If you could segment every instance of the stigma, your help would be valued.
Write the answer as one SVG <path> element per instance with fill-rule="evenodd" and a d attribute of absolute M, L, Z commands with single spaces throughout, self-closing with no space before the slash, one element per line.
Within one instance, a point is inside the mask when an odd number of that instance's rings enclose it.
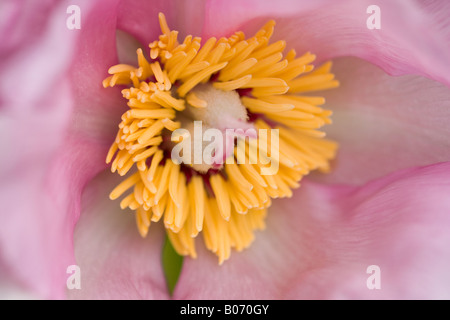
<path fill-rule="evenodd" d="M 249 39 L 240 31 L 227 38 L 210 38 L 203 42 L 199 37 L 188 36 L 181 42 L 176 31 L 170 30 L 162 12 L 159 18 L 162 33 L 157 40 L 149 44 L 149 50 L 138 49 L 136 65 L 118 64 L 108 70 L 110 76 L 103 81 L 103 87 L 124 86 L 122 93 L 128 108 L 119 121 L 118 132 L 106 157 L 106 162 L 111 164 L 111 171 L 127 177 L 109 194 L 112 200 L 122 197 L 120 207 L 134 210 L 138 229 L 143 238 L 148 234 L 151 223 L 162 221 L 172 244 L 179 254 L 197 257 L 195 239 L 201 234 L 207 248 L 216 254 L 220 264 L 230 257 L 232 249 L 240 251 L 250 246 L 255 237 L 255 231 L 264 229 L 266 216 L 273 198 L 292 197 L 292 190 L 299 187 L 301 178 L 314 170 L 329 171 L 329 161 L 335 157 L 337 144 L 324 138 L 323 125 L 330 124 L 331 111 L 323 109 L 324 98 L 308 94 L 314 91 L 336 88 L 339 84 L 331 72 L 331 61 L 314 69 L 315 56 L 308 52 L 298 57 L 294 49 L 284 54 L 286 41 L 269 42 L 276 22 L 270 21 Z"/>

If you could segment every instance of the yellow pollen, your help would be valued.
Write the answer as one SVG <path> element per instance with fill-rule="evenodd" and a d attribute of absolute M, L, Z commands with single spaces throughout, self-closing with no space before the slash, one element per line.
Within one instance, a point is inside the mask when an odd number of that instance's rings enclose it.
<path fill-rule="evenodd" d="M 312 63 L 316 57 L 308 52 L 298 57 L 295 49 L 283 54 L 287 45 L 285 41 L 269 42 L 276 23 L 271 20 L 249 39 L 240 31 L 227 38 L 210 38 L 203 42 L 201 38 L 189 35 L 179 42 L 177 31 L 170 30 L 164 15 L 160 12 L 159 19 L 162 34 L 145 50 L 137 49 L 137 65 L 119 64 L 109 68 L 107 77 L 102 83 L 105 88 L 120 85 L 129 109 L 122 115 L 117 134 L 106 157 L 106 162 L 111 164 L 111 171 L 127 177 L 109 194 L 112 201 L 121 198 L 119 207 L 135 211 L 137 228 L 142 237 L 146 236 L 152 223 L 163 222 L 172 245 L 179 254 L 196 257 L 195 238 L 201 233 L 207 248 L 217 255 L 220 264 L 229 258 L 233 247 L 237 252 L 249 247 L 255 237 L 254 232 L 265 228 L 265 218 L 273 199 L 291 197 L 292 190 L 300 186 L 299 181 L 312 170 L 329 171 L 329 161 L 336 156 L 337 143 L 325 139 L 321 127 L 330 123 L 331 111 L 321 108 L 325 101 L 323 97 L 303 94 L 337 87 L 339 83 L 331 72 L 332 62 L 327 62 L 315 69 Z M 208 119 L 221 130 L 244 122 L 243 128 L 254 128 L 259 134 L 248 139 L 237 138 L 223 166 L 201 172 L 192 165 L 180 164 L 171 159 L 172 141 L 179 142 L 188 137 L 176 131 L 186 125 L 187 115 L 192 121 Z M 271 174 L 263 174 L 270 166 L 270 160 L 278 166 L 278 171 Z M 268 132 L 275 128 L 279 134 L 277 138 L 259 132 Z M 238 108 L 233 110 L 230 101 L 237 101 Z M 279 155 L 275 158 L 272 150 L 277 150 Z"/>

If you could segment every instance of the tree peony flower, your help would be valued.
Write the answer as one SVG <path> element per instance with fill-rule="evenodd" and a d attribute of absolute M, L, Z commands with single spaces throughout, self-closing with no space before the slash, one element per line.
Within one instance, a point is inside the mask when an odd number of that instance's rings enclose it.
<path fill-rule="evenodd" d="M 329 160 L 335 156 L 336 143 L 322 138 L 326 135 L 318 129 L 328 122 L 331 112 L 320 107 L 325 101 L 322 97 L 305 95 L 305 93 L 338 87 L 339 83 L 330 71 L 332 63 L 328 62 L 315 69 L 311 63 L 316 57 L 309 52 L 297 58 L 295 50 L 290 50 L 282 61 L 285 41 L 270 42 L 276 22 L 270 20 L 253 37 L 246 39 L 241 31 L 228 38 L 209 38 L 202 46 L 200 38 L 189 35 L 182 42 L 177 40 L 178 32 L 170 30 L 164 15 L 160 12 L 159 17 L 162 35 L 150 45 L 150 62 L 144 57 L 142 48 L 137 49 L 138 67 L 126 64 L 118 64 L 109 69 L 110 76 L 102 82 L 105 88 L 120 84 L 130 86 L 121 91 L 130 109 L 122 115 L 117 135 L 108 152 L 106 162 L 111 164 L 111 171 L 124 176 L 135 166 L 136 171 L 121 182 L 109 195 L 114 200 L 127 193 L 120 203 L 121 208 L 134 210 L 138 229 L 143 238 L 147 235 L 151 222 L 163 220 L 168 237 L 178 254 L 196 257 L 195 239 L 201 231 L 207 248 L 217 254 L 220 265 L 231 256 L 231 247 L 239 251 L 249 246 L 254 239 L 253 230 L 264 228 L 264 220 L 273 198 L 292 197 L 292 188 L 299 188 L 298 180 L 315 169 L 329 171 Z"/>
<path fill-rule="evenodd" d="M 162 299 L 170 297 L 161 263 L 161 253 L 165 232 L 177 234 L 176 223 L 149 223 L 138 215 L 139 236 L 134 215 L 125 212 L 107 196 L 125 179 L 111 172 L 105 161 L 123 114 L 129 110 L 120 85 L 105 89 L 114 80 L 106 72 L 119 73 L 115 81 L 137 88 L 141 79 L 121 76 L 124 65 L 142 66 L 158 56 L 163 68 L 151 67 L 155 82 L 177 87 L 176 99 L 185 98 L 190 105 L 207 106 L 223 98 L 214 94 L 212 99 L 205 98 L 196 83 L 187 88 L 188 71 L 178 84 L 163 60 L 174 54 L 161 36 L 158 12 L 164 13 L 170 30 L 177 30 L 179 43 L 188 35 L 201 36 L 202 40 L 228 38 L 241 30 L 249 40 L 269 20 L 277 22 L 269 43 L 287 43 L 284 55 L 289 63 L 294 48 L 298 58 L 308 51 L 316 55 L 316 66 L 324 65 L 325 74 L 329 73 L 327 61 L 333 61 L 332 72 L 341 84 L 338 88 L 313 94 L 325 97 L 325 107 L 333 112 L 331 125 L 324 127 L 328 138 L 339 143 L 339 148 L 328 174 L 312 173 L 305 177 L 290 199 L 274 199 L 267 208 L 266 229 L 254 233 L 254 240 L 237 244 L 230 236 L 228 246 L 217 247 L 200 239 L 185 238 L 191 244 L 186 248 L 181 237 L 169 235 L 178 253 L 197 257 L 186 257 L 172 298 L 209 299 L 299 299 L 450 298 L 449 255 L 447 248 L 450 243 L 449 161 L 450 77 L 448 15 L 450 8 L 445 1 L 340 1 L 279 1 L 272 3 L 253 0 L 239 1 L 140 1 L 136 0 L 50 1 L 31 3 L 4 1 L 1 5 L 1 33 L 0 126 L 2 134 L 1 189 L 0 280 L 4 297 L 77 298 L 129 298 Z M 157 149 L 131 161 L 117 155 L 116 170 L 137 163 L 147 175 L 152 165 L 143 156 L 153 156 Z M 164 128 L 174 130 L 181 125 L 168 108 L 155 114 L 141 128 L 148 128 L 164 112 Z M 235 90 L 232 69 L 217 75 L 218 90 Z M 79 266 L 81 288 L 67 288 L 69 266 Z M 228 208 L 222 198 L 210 212 L 226 220 L 233 204 Z M 80 29 L 70 27 L 71 5 L 76 5 L 81 15 Z M 239 116 L 232 118 L 225 115 L 222 130 L 249 120 Z M 298 153 L 290 150 L 282 160 L 302 161 Z M 183 204 L 188 203 L 166 186 L 169 196 Z M 330 152 L 316 167 L 326 167 L 334 152 Z M 149 211 L 138 198 L 132 208 Z M 244 107 L 262 111 L 247 99 Z M 158 52 L 145 49 L 156 40 Z M 244 251 L 229 253 L 232 243 Z M 370 28 L 370 19 L 379 19 L 376 28 Z M 260 35 L 272 33 L 270 23 Z M 137 47 L 143 48 L 142 56 L 136 57 Z M 208 249 L 217 253 L 221 266 Z M 256 91 L 246 99 L 259 98 Z M 142 112 L 132 112 L 139 120 Z M 224 156 L 234 151 L 224 148 Z M 225 239 L 216 233 L 217 242 Z"/>

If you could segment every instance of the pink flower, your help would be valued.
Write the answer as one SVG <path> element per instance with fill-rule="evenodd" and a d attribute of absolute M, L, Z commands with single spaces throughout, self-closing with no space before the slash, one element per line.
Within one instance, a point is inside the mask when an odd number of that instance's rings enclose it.
<path fill-rule="evenodd" d="M 2 294 L 11 297 L 11 292 L 30 292 L 36 298 L 134 298 L 157 299 L 169 297 L 160 263 L 163 232 L 155 223 L 144 241 L 135 230 L 134 218 L 125 214 L 107 196 L 120 179 L 107 173 L 104 158 L 116 131 L 117 121 L 123 112 L 123 101 L 118 88 L 104 90 L 101 85 L 109 67 L 117 63 L 116 29 L 127 32 L 146 45 L 159 36 L 158 12 L 164 12 L 171 26 L 183 35 L 223 36 L 241 30 L 250 35 L 269 19 L 277 20 L 274 40 L 283 39 L 298 52 L 313 51 L 321 61 L 333 59 L 335 73 L 341 84 L 341 88 L 325 93 L 327 105 L 334 113 L 328 135 L 340 143 L 340 150 L 330 175 L 310 175 L 291 199 L 275 201 L 269 212 L 266 231 L 257 233 L 254 244 L 219 267 L 216 259 L 198 243 L 198 259 L 186 259 L 173 298 L 244 298 L 248 299 L 305 298 L 450 298 L 450 252 L 450 199 L 450 146 L 448 121 L 450 117 L 450 53 L 449 4 L 444 1 L 377 1 L 381 14 L 381 29 L 369 30 L 366 25 L 370 1 L 288 1 L 265 2 L 254 0 L 175 1 L 103 0 L 66 2 L 50 0 L 24 4 L 18 1 L 4 2 L 0 11 L 1 59 L 0 98 L 1 162 L 0 267 Z M 81 290 L 66 291 L 67 267 L 75 264 L 81 267 Z M 82 13 L 81 30 L 66 29 L 67 6 L 77 4 Z M 380 266 L 381 290 L 370 290 L 366 285 L 370 265 Z M 127 43 L 120 47 L 127 53 Z"/>

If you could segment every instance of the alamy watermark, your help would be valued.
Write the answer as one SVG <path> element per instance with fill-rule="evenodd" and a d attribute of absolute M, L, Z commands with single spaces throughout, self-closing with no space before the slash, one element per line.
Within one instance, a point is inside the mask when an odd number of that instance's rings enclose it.
<path fill-rule="evenodd" d="M 66 285 L 69 290 L 73 290 L 75 289 L 80 290 L 81 288 L 81 270 L 79 266 L 77 265 L 69 265 L 66 270 L 66 273 L 70 275 L 67 279 L 66 284 Z"/>
<path fill-rule="evenodd" d="M 77 30 L 81 29 L 81 8 L 77 5 L 71 5 L 67 7 L 66 12 L 69 15 L 66 20 L 66 27 L 70 30 Z M 371 15 L 366 19 L 366 25 L 369 30 L 381 29 L 381 8 L 377 5 L 369 5 L 366 10 L 366 13 Z"/>
<path fill-rule="evenodd" d="M 199 165 L 204 164 L 212 166 L 220 166 L 224 164 L 231 164 L 235 162 L 235 155 L 237 164 L 262 164 L 260 171 L 261 175 L 273 175 L 277 173 L 279 169 L 279 129 L 261 129 L 257 130 L 252 128 L 246 129 L 226 129 L 225 133 L 219 129 L 211 128 L 203 130 L 202 121 L 194 121 L 194 126 L 192 138 L 189 130 L 181 128 L 173 131 L 171 138 L 172 142 L 178 143 L 172 148 L 171 154 L 171 158 L 174 163 L 179 164 L 183 163 L 188 165 L 197 164 Z M 234 151 L 236 146 L 236 154 Z"/>
<path fill-rule="evenodd" d="M 366 272 L 366 273 L 371 275 L 367 278 L 366 285 L 368 289 L 373 290 L 375 289 L 380 290 L 381 288 L 381 270 L 379 266 L 377 265 L 371 265 L 367 267 Z"/>
<path fill-rule="evenodd" d="M 70 5 L 69 7 L 68 5 L 66 12 L 69 16 L 66 20 L 66 26 L 69 30 L 73 30 L 77 29 L 77 30 L 81 29 L 81 10 L 79 6 L 75 5 Z"/>
<path fill-rule="evenodd" d="M 371 15 L 366 19 L 366 25 L 369 30 L 380 29 L 381 29 L 381 10 L 379 6 L 377 5 L 371 5 L 367 7 L 366 12 L 366 13 Z"/>

